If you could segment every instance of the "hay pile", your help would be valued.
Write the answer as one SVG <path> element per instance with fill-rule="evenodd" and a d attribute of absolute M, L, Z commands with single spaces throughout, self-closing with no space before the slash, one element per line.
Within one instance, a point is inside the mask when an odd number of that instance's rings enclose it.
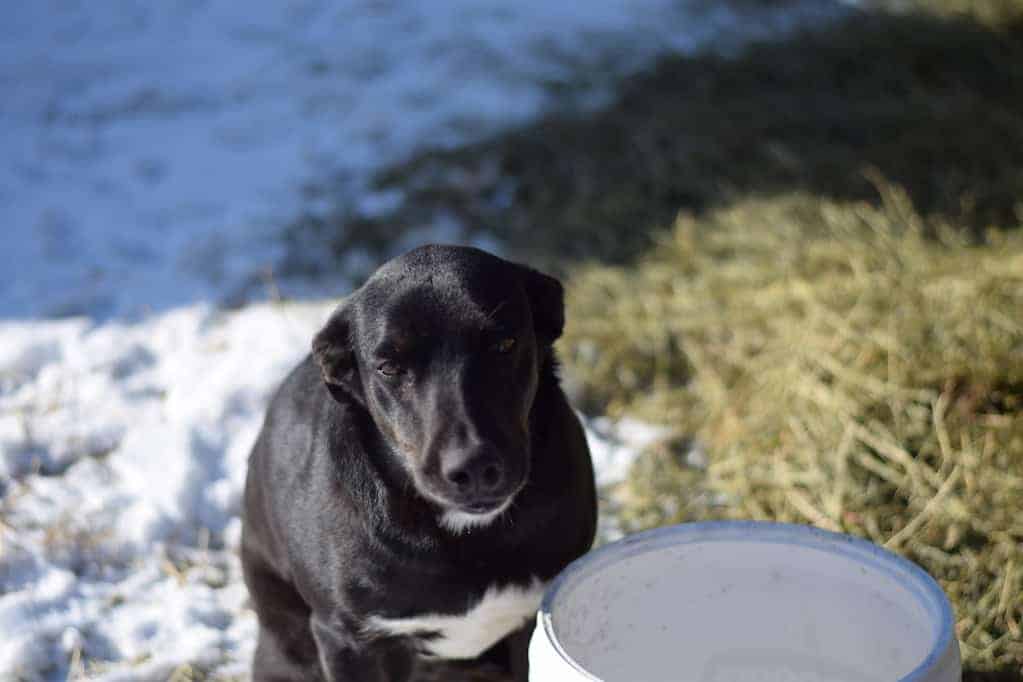
<path fill-rule="evenodd" d="M 580 381 L 589 405 L 673 426 L 678 437 L 646 452 L 615 496 L 631 529 L 700 518 L 752 518 L 801 522 L 869 538 L 911 558 L 937 577 L 954 603 L 965 661 L 973 670 L 1023 669 L 1023 234 L 992 232 L 985 246 L 968 246 L 949 228 L 918 216 L 904 193 L 881 183 L 881 205 L 829 202 L 798 194 L 776 199 L 747 200 L 698 220 L 682 216 L 647 257 L 631 267 L 580 267 L 568 283 L 569 324 L 561 349 L 569 375 Z"/>

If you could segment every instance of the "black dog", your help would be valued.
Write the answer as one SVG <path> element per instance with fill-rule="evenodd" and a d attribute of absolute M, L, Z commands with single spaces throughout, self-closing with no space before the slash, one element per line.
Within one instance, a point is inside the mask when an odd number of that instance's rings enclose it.
<path fill-rule="evenodd" d="M 562 288 L 558 280 L 475 249 L 427 245 L 387 263 L 337 309 L 313 341 L 313 350 L 277 391 L 249 461 L 241 560 L 260 625 L 253 680 L 405 681 L 423 659 L 457 659 L 452 670 L 501 669 L 513 680 L 527 680 L 527 646 L 544 584 L 592 545 L 596 516 L 593 473 L 584 434 L 559 385 L 552 346 L 564 323 Z"/>

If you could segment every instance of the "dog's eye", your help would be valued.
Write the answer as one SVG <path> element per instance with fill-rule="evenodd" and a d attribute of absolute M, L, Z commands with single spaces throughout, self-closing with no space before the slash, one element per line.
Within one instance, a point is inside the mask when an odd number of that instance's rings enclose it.
<path fill-rule="evenodd" d="M 516 339 L 509 337 L 503 339 L 497 343 L 494 347 L 497 352 L 502 353 L 509 353 L 514 347 L 516 343 Z"/>
<path fill-rule="evenodd" d="M 402 372 L 402 368 L 396 363 L 389 361 L 385 361 L 378 366 L 377 369 L 381 374 L 390 377 L 396 376 Z"/>

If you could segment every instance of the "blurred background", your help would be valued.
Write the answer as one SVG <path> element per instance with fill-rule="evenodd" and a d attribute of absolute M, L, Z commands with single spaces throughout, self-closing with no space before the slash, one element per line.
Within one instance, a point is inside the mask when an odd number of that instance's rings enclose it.
<path fill-rule="evenodd" d="M 556 273 L 566 283 L 568 327 L 559 345 L 564 383 L 586 424 L 601 489 L 601 543 L 650 526 L 709 518 L 779 519 L 855 534 L 910 557 L 937 578 L 954 603 L 967 680 L 1023 680 L 1023 112 L 1023 4 L 1018 0 L 594 0 L 586 4 L 487 0 L 246 3 L 46 0 L 8 9 L 0 28 L 0 443 L 0 680 L 245 680 L 256 631 L 235 556 L 245 462 L 269 396 L 339 299 L 388 257 L 430 240 L 473 244 Z"/>

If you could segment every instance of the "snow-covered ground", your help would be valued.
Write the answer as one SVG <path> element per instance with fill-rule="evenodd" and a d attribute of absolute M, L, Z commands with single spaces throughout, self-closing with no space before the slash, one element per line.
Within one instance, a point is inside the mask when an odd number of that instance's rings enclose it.
<path fill-rule="evenodd" d="M 750 37 L 775 35 L 801 23 L 823 20 L 836 10 L 827 0 L 799 0 L 761 5 L 747 0 L 594 0 L 583 4 L 522 0 L 233 2 L 226 0 L 129 1 L 39 0 L 7 11 L 0 25 L 0 397 L 0 680 L 163 679 L 190 668 L 220 676 L 243 675 L 256 630 L 234 558 L 245 460 L 270 392 L 303 353 L 332 301 L 277 302 L 261 297 L 240 307 L 283 254 L 282 231 L 298 213 L 324 211 L 339 200 L 369 214 L 402 197 L 368 192 L 370 175 L 425 147 L 458 144 L 538 116 L 583 72 L 591 85 L 583 99 L 598 101 L 617 77 L 668 50 L 727 49 Z M 636 448 L 657 434 L 639 425 L 597 422 L 590 431 L 599 475 L 604 483 L 622 476 Z M 326 178 L 336 190 L 329 198 L 316 192 Z M 319 288 L 324 298 L 344 291 Z"/>

